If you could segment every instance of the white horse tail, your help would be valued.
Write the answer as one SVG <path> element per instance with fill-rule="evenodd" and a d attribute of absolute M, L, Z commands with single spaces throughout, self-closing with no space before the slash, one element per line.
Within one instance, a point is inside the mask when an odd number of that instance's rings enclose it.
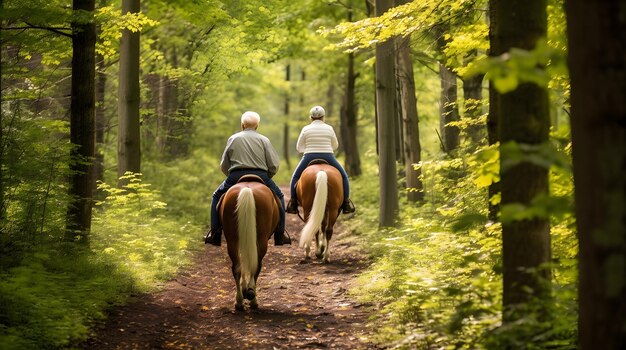
<path fill-rule="evenodd" d="M 316 192 L 314 198 L 313 205 L 307 222 L 302 230 L 299 244 L 301 248 L 306 245 L 311 246 L 312 239 L 316 233 L 321 231 L 321 225 L 324 217 L 328 195 L 328 177 L 326 171 L 319 171 L 316 176 Z"/>
<path fill-rule="evenodd" d="M 254 279 L 258 266 L 257 240 L 256 217 L 256 207 L 253 192 L 250 188 L 246 187 L 241 190 L 238 196 L 236 209 L 237 215 L 237 220 L 239 235 L 238 246 L 241 268 L 241 276 L 243 283 L 242 287 L 244 291 L 248 288 L 254 288 Z"/>

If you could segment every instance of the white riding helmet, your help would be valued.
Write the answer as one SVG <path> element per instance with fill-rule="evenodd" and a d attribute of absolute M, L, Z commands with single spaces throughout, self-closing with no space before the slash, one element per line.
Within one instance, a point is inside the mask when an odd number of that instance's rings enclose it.
<path fill-rule="evenodd" d="M 325 116 L 325 111 L 323 107 L 319 106 L 314 106 L 316 107 L 311 108 L 310 113 L 310 117 L 314 119 L 320 119 Z"/>

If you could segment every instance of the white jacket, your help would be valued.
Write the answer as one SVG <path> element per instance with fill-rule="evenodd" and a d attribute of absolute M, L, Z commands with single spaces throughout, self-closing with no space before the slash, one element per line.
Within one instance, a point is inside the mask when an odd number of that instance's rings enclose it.
<path fill-rule="evenodd" d="M 315 120 L 303 128 L 299 136 L 297 143 L 297 151 L 304 154 L 311 153 L 333 153 L 338 147 L 338 141 L 335 132 L 331 126 L 320 120 Z"/>

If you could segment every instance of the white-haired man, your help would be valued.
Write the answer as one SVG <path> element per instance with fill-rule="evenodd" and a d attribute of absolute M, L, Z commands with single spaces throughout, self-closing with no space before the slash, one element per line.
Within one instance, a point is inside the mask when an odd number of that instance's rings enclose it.
<path fill-rule="evenodd" d="M 228 140 L 221 161 L 221 170 L 228 178 L 221 184 L 213 194 L 211 208 L 211 230 L 205 237 L 205 243 L 221 246 L 221 237 L 222 229 L 217 209 L 217 204 L 222 195 L 244 175 L 253 174 L 261 177 L 267 186 L 274 192 L 281 202 L 279 226 L 274 233 L 275 245 L 291 244 L 290 238 L 285 235 L 285 206 L 283 193 L 271 178 L 277 173 L 279 166 L 279 158 L 269 139 L 256 131 L 260 122 L 259 113 L 248 111 L 241 116 L 241 131 L 231 136 Z"/>

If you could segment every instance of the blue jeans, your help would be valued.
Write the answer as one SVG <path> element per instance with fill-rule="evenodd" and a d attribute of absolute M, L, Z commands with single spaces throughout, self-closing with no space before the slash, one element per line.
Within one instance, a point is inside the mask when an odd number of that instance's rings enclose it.
<path fill-rule="evenodd" d="M 341 165 L 336 159 L 332 153 L 305 153 L 300 162 L 296 168 L 292 176 L 290 186 L 291 197 L 292 201 L 297 201 L 296 184 L 300 178 L 302 173 L 310 162 L 315 159 L 322 159 L 328 162 L 332 166 L 338 169 L 341 174 L 342 178 L 344 195 L 344 201 L 348 200 L 349 196 L 349 185 L 348 176 L 346 172 Z"/>
<path fill-rule="evenodd" d="M 278 233 L 284 231 L 285 225 L 285 207 L 284 196 L 281 190 L 269 176 L 267 172 L 262 170 L 235 170 L 230 173 L 225 180 L 217 189 L 213 194 L 211 206 L 211 229 L 213 230 L 222 227 L 217 209 L 217 204 L 222 195 L 228 191 L 243 175 L 252 174 L 259 176 L 264 181 L 265 185 L 269 187 L 280 200 L 282 205 L 279 211 L 280 215 L 279 225 L 277 229 Z"/>

